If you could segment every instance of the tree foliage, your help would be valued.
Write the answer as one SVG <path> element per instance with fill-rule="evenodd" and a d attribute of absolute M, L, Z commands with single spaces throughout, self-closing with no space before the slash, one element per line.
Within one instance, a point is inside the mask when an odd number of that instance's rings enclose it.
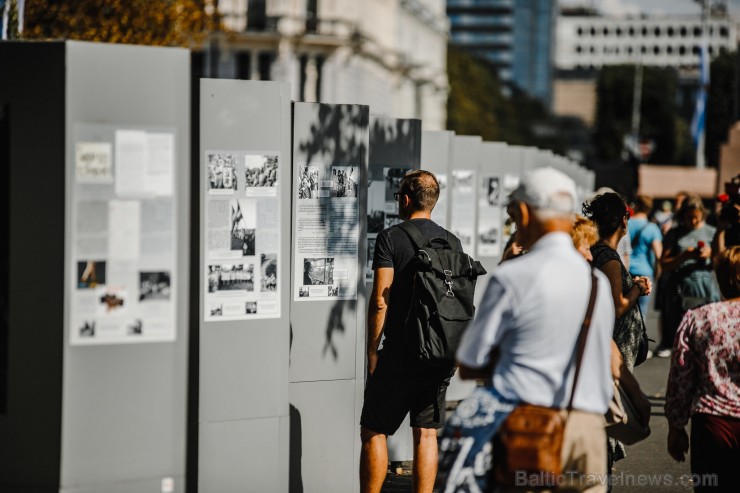
<path fill-rule="evenodd" d="M 487 62 L 451 46 L 448 47 L 447 66 L 450 89 L 447 107 L 447 128 L 461 135 L 479 135 L 486 141 L 502 141 L 514 145 L 526 145 L 549 149 L 562 153 L 565 146 L 559 136 L 546 137 L 535 135 L 534 130 L 535 125 L 556 127 L 545 107 L 537 100 L 514 88 L 505 88 L 499 79 L 495 68 Z"/>
<path fill-rule="evenodd" d="M 719 152 L 721 146 L 727 139 L 729 129 L 737 117 L 735 113 L 738 102 L 737 63 L 737 52 L 723 53 L 713 60 L 710 67 L 710 83 L 708 93 L 706 123 L 705 150 L 706 163 L 710 166 L 717 166 L 719 162 Z"/>
<path fill-rule="evenodd" d="M 686 147 L 678 144 L 677 138 L 685 135 L 679 123 L 678 109 L 676 104 L 677 82 L 677 74 L 673 68 L 643 67 L 643 76 L 639 136 L 654 141 L 655 149 L 650 161 L 657 164 L 674 164 L 686 157 L 680 154 L 685 153 Z M 616 161 L 621 158 L 624 136 L 631 133 L 633 98 L 636 66 L 632 65 L 603 66 L 597 81 L 597 104 L 594 137 L 594 145 L 599 158 L 606 161 Z"/>
<path fill-rule="evenodd" d="M 69 39 L 130 44 L 177 46 L 191 46 L 199 43 L 214 26 L 214 19 L 206 13 L 204 0 L 26 0 L 25 5 L 25 26 L 23 37 L 27 39 Z"/>

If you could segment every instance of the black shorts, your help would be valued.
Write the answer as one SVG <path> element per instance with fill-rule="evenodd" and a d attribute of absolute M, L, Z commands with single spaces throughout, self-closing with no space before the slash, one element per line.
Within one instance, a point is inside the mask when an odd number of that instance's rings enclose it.
<path fill-rule="evenodd" d="M 438 367 L 396 356 L 385 356 L 381 353 L 375 373 L 368 377 L 364 395 L 364 402 L 360 423 L 363 427 L 378 433 L 393 435 L 403 421 L 407 413 L 410 413 L 410 423 L 412 427 L 438 429 L 444 425 L 446 390 L 455 371 L 455 366 Z"/>

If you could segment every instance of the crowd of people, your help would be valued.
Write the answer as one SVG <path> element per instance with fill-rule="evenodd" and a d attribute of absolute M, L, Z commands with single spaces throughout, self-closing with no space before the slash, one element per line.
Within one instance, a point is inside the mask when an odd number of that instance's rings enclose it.
<path fill-rule="evenodd" d="M 667 453 L 681 462 L 691 446 L 691 472 L 713 476 L 712 489 L 698 482 L 695 491 L 736 491 L 733 467 L 740 464 L 740 224 L 740 192 L 736 187 L 717 199 L 715 210 L 708 210 L 700 196 L 679 192 L 674 205 L 668 201 L 656 208 L 652 197 L 638 196 L 631 203 L 614 190 L 600 190 L 581 206 L 583 216 L 573 214 L 578 205 L 574 185 L 564 174 L 547 168 L 525 174 L 520 185 L 508 198 L 507 211 L 516 228 L 498 269 L 492 275 L 472 324 L 465 331 L 457 354 L 460 377 L 484 379 L 492 393 L 491 416 L 510 404 L 525 403 L 569 410 L 562 452 L 563 469 L 584 477 L 608 477 L 614 463 L 626 456 L 625 446 L 604 433 L 604 417 L 613 390 L 612 381 L 654 356 L 671 357 L 665 409 L 669 425 Z M 387 228 L 377 237 L 388 245 L 376 250 L 374 260 L 375 280 L 368 319 L 368 381 L 362 422 L 361 491 L 379 491 L 378 477 L 384 477 L 385 437 L 399 426 L 398 416 L 411 410 L 414 435 L 414 491 L 432 491 L 430 480 L 437 449 L 430 442 L 430 430 L 441 428 L 445 411 L 439 409 L 451 374 L 443 368 L 421 372 L 414 362 L 404 358 L 394 335 L 405 328 L 395 294 L 406 277 L 404 237 Z M 399 215 L 431 229 L 438 227 L 428 219 L 434 204 L 420 208 L 425 186 L 438 195 L 437 181 L 422 174 L 399 184 Z M 598 286 L 583 356 L 581 379 L 573 383 L 574 346 L 590 289 L 589 270 Z M 644 318 L 650 310 L 659 311 L 660 341 L 651 351 Z M 575 491 L 608 491 L 609 483 L 595 481 L 565 483 L 565 489 Z M 381 333 L 390 342 L 378 351 Z M 432 389 L 425 398 L 420 388 Z M 691 437 L 685 430 L 691 421 Z"/>

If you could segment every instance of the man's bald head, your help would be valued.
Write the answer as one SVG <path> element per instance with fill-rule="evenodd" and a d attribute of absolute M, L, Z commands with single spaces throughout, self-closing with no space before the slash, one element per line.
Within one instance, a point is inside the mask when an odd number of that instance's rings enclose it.
<path fill-rule="evenodd" d="M 413 170 L 404 175 L 399 188 L 399 193 L 408 195 L 415 209 L 421 211 L 427 211 L 431 212 L 437 202 L 440 192 L 438 180 L 432 173 L 424 170 Z"/>

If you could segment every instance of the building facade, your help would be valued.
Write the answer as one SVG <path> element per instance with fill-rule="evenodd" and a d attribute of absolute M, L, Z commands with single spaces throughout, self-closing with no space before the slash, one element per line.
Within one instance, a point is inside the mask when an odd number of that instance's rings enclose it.
<path fill-rule="evenodd" d="M 629 18 L 615 18 L 596 16 L 574 16 L 560 15 L 557 22 L 557 53 L 555 61 L 557 70 L 595 69 L 605 65 L 637 64 L 682 68 L 698 68 L 699 56 L 703 35 L 703 26 L 706 25 L 707 46 L 710 57 L 725 51 L 734 51 L 737 40 L 737 27 L 729 17 L 707 19 L 704 25 L 700 16 Z"/>
<path fill-rule="evenodd" d="M 369 105 L 373 114 L 401 118 L 421 118 L 425 129 L 441 130 L 446 128 L 446 105 L 448 88 L 446 72 L 447 41 L 449 29 L 444 0 L 219 0 L 218 7 L 223 30 L 214 34 L 201 53 L 202 72 L 204 76 L 291 82 L 294 101 L 363 104 Z"/>
<path fill-rule="evenodd" d="M 451 27 L 451 43 L 460 48 L 487 60 L 496 67 L 501 80 L 508 84 L 514 85 L 528 94 L 541 100 L 549 108 L 552 98 L 552 81 L 554 46 L 554 28 L 557 3 L 549 0 L 447 0 L 447 10 Z"/>

